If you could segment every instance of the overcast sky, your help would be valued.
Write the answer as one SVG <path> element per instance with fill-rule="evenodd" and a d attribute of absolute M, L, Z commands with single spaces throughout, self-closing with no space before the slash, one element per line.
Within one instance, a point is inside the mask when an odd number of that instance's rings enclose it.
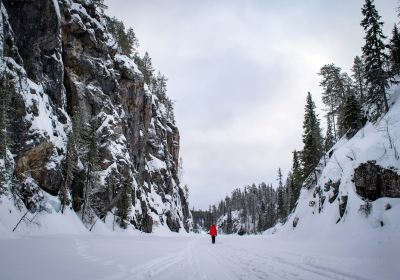
<path fill-rule="evenodd" d="M 348 71 L 355 55 L 360 55 L 364 32 L 360 25 L 363 0 L 280 0 L 270 1 L 210 0 L 194 1 L 158 0 L 154 1 L 124 0 L 105 0 L 109 8 L 107 13 L 123 20 L 126 26 L 132 26 L 140 42 L 140 52 L 148 51 L 155 67 L 168 77 L 168 94 L 176 103 L 175 110 L 177 122 L 181 135 L 181 153 L 184 167 L 183 182 L 189 185 L 191 207 L 205 208 L 223 198 L 235 188 L 264 181 L 276 185 L 276 175 L 279 166 L 286 175 L 291 166 L 292 150 L 302 148 L 302 122 L 307 91 L 311 92 L 320 110 L 322 106 L 318 73 L 321 66 L 332 62 Z M 397 0 L 376 0 L 376 6 L 385 24 L 385 33 L 389 36 L 396 18 Z"/>

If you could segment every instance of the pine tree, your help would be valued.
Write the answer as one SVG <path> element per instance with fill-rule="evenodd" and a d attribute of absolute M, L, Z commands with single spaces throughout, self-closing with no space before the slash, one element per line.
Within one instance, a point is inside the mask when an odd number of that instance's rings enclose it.
<path fill-rule="evenodd" d="M 367 94 L 366 101 L 369 108 L 369 116 L 372 121 L 376 120 L 382 113 L 387 112 L 389 108 L 388 104 L 386 88 L 388 87 L 388 80 L 387 82 L 388 75 L 385 66 L 388 60 L 388 56 L 385 52 L 386 46 L 384 42 L 386 38 L 383 34 L 382 29 L 383 23 L 375 7 L 373 0 L 365 0 L 365 3 L 362 9 L 362 13 L 364 17 L 361 24 L 366 32 L 365 40 L 365 44 L 362 48 L 363 54 L 363 58 L 365 65 L 365 74 L 367 89 Z"/>
<path fill-rule="evenodd" d="M 328 115 L 327 117 L 327 129 L 326 133 L 325 142 L 324 149 L 325 147 L 325 152 L 329 151 L 333 146 L 335 143 L 334 134 L 333 136 L 332 127 L 332 122 L 330 117 Z"/>
<path fill-rule="evenodd" d="M 343 126 L 347 131 L 346 136 L 349 138 L 353 136 L 358 130 L 362 125 L 362 112 L 359 104 L 356 98 L 353 94 L 350 94 L 347 98 L 346 100 L 344 112 Z"/>
<path fill-rule="evenodd" d="M 343 113 L 343 108 L 346 97 L 351 87 L 351 80 L 349 76 L 345 73 L 341 73 L 341 68 L 336 66 L 333 64 L 323 65 L 319 73 L 322 78 L 320 85 L 323 89 L 322 95 L 322 99 L 327 108 L 328 116 L 332 118 L 333 130 L 335 139 L 339 138 L 344 134 L 342 127 L 338 126 L 338 129 L 336 124 L 339 123 Z"/>
<path fill-rule="evenodd" d="M 154 94 L 157 96 L 161 103 L 165 104 L 167 97 L 166 95 L 167 91 L 167 83 L 168 79 L 163 75 L 159 72 L 158 72 L 157 76 L 153 79 L 152 80 L 151 90 L 153 94 Z"/>
<path fill-rule="evenodd" d="M 354 88 L 356 92 L 357 97 L 360 103 L 360 105 L 363 105 L 365 101 L 366 88 L 365 73 L 365 68 L 364 64 L 362 60 L 358 55 L 354 59 L 353 65 L 351 70 L 352 72 L 352 77 L 354 81 Z"/>
<path fill-rule="evenodd" d="M 166 108 L 166 114 L 167 120 L 168 120 L 173 124 L 175 124 L 174 105 L 174 101 L 170 99 L 167 97 L 164 104 Z"/>
<path fill-rule="evenodd" d="M 104 0 L 92 0 L 95 6 L 99 8 L 101 10 L 102 10 L 103 13 L 108 7 L 108 6 L 104 4 Z"/>
<path fill-rule="evenodd" d="M 400 75 L 400 37 L 397 26 L 395 23 L 392 33 L 392 38 L 391 38 L 389 47 L 390 53 L 389 57 L 390 61 L 390 75 L 392 79 L 396 76 Z M 398 83 L 398 81 L 394 80 L 392 81 Z"/>
<path fill-rule="evenodd" d="M 151 59 L 147 51 L 145 54 L 143 57 L 144 58 L 136 57 L 135 56 L 135 61 L 137 64 L 139 69 L 142 73 L 144 77 L 144 82 L 149 86 L 151 86 L 152 81 L 153 77 L 154 68 L 153 68 Z"/>
<path fill-rule="evenodd" d="M 119 48 L 119 51 L 123 54 L 132 58 L 136 53 L 139 43 L 134 32 L 132 28 L 125 29 L 125 26 L 123 22 L 114 17 L 111 18 L 105 15 L 105 17 L 107 24 L 107 31 L 110 32 L 118 44 Z"/>
<path fill-rule="evenodd" d="M 128 56 L 131 56 L 135 54 L 137 49 L 139 46 L 139 42 L 133 29 L 131 27 L 127 29 L 125 34 L 126 39 L 126 43 L 124 47 L 126 52 Z"/>
<path fill-rule="evenodd" d="M 322 154 L 322 139 L 320 125 L 319 120 L 315 111 L 315 105 L 313 101 L 310 93 L 308 92 L 305 109 L 305 114 L 303 124 L 303 140 L 304 148 L 303 146 L 302 156 L 303 172 L 304 178 L 308 177 L 316 168 L 320 158 Z"/>

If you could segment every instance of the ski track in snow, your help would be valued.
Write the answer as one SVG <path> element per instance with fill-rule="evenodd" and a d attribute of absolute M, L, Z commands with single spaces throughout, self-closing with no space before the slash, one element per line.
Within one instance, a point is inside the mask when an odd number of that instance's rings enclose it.
<path fill-rule="evenodd" d="M 356 280 L 366 280 L 371 279 L 359 276 L 354 272 L 341 271 L 339 267 L 331 267 L 323 257 L 304 254 L 294 251 L 270 249 L 266 246 L 262 246 L 263 242 L 268 243 L 272 240 L 259 238 L 259 246 L 246 247 L 246 237 L 218 237 L 216 245 L 212 245 L 208 237 L 204 236 L 185 237 L 163 237 L 159 237 L 156 246 L 152 245 L 149 239 L 147 243 L 141 244 L 134 239 L 137 237 L 129 237 L 124 250 L 128 259 L 118 260 L 118 245 L 115 251 L 109 251 L 118 237 L 103 237 L 93 240 L 86 237 L 74 236 L 66 238 L 72 241 L 76 254 L 81 258 L 85 260 L 107 268 L 108 274 L 93 277 L 97 280 L 135 280 L 158 279 L 198 279 L 202 280 L 215 279 L 238 279 L 242 280 L 249 279 L 298 279 L 311 280 L 315 279 Z M 158 242 L 168 242 L 180 244 L 180 246 L 171 245 L 171 250 L 157 252 Z M 152 256 L 140 258 L 141 252 L 147 248 L 154 251 Z M 109 242 L 110 247 L 101 248 L 102 242 Z M 141 259 L 141 263 L 137 265 L 137 259 Z M 93 253 L 96 248 L 101 251 Z M 178 250 L 172 250 L 175 246 Z M 131 251 L 131 255 L 126 253 Z"/>

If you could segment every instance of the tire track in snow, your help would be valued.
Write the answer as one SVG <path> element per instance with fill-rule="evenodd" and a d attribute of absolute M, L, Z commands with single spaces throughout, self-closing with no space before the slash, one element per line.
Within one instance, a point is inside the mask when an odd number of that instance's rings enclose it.
<path fill-rule="evenodd" d="M 193 247 L 195 240 L 194 240 L 188 243 L 188 257 L 189 263 L 191 267 L 192 271 L 196 272 L 194 274 L 197 278 L 194 279 L 205 280 L 215 279 L 213 278 L 209 278 L 205 272 L 204 269 L 201 268 L 201 265 L 197 258 L 195 256 Z"/>
<path fill-rule="evenodd" d="M 181 252 L 177 252 L 179 253 L 171 254 L 157 258 L 138 266 L 134 267 L 129 271 L 131 276 L 125 279 L 139 280 L 150 279 L 155 277 L 162 272 L 171 267 L 185 261 L 187 259 Z"/>
<path fill-rule="evenodd" d="M 236 271 L 237 279 L 270 279 L 273 277 L 275 277 L 271 279 L 283 279 L 289 280 L 294 279 L 295 274 L 291 274 L 291 276 L 289 276 L 287 271 L 278 271 L 275 267 L 264 260 L 260 260 L 256 258 L 247 250 L 240 248 L 235 248 L 228 245 L 224 247 L 227 252 L 222 253 L 218 253 L 219 259 L 225 259 L 227 263 L 234 264 L 230 267 Z"/>
<path fill-rule="evenodd" d="M 301 272 L 307 272 L 312 274 L 312 276 L 317 277 L 314 279 L 322 279 L 323 276 L 327 279 L 340 280 L 368 280 L 368 279 L 355 275 L 349 273 L 343 272 L 330 268 L 318 265 L 313 264 L 312 262 L 304 263 L 304 256 L 299 255 L 289 252 L 277 252 L 274 254 L 264 252 L 260 253 L 260 251 L 255 250 L 251 250 L 237 249 L 230 246 L 234 250 L 242 250 L 247 252 L 247 254 L 251 254 L 255 256 L 251 259 L 257 260 L 258 259 L 265 259 L 278 264 L 291 267 Z M 288 257 L 278 256 L 277 254 L 281 254 L 289 255 L 292 257 L 298 257 L 303 259 L 303 261 L 296 262 L 290 261 Z M 301 275 L 302 278 L 296 278 L 299 279 L 310 279 L 304 276 L 303 277 L 304 273 L 300 273 L 300 274 L 292 272 L 292 276 Z M 313 256 L 312 259 L 316 259 Z M 289 279 L 293 279 L 292 277 Z"/>
<path fill-rule="evenodd" d="M 71 238 L 75 245 L 75 249 L 76 249 L 78 255 L 84 259 L 100 264 L 104 266 L 110 266 L 114 267 L 113 271 L 117 272 L 113 274 L 100 279 L 98 280 L 115 280 L 126 279 L 123 277 L 126 277 L 128 273 L 126 266 L 119 264 L 115 264 L 115 262 L 116 261 L 99 258 L 90 254 L 88 251 L 89 246 L 79 239 L 80 238 L 75 237 L 71 237 Z"/>
<path fill-rule="evenodd" d="M 193 256 L 203 274 L 204 279 L 240 279 L 239 275 L 232 265 L 228 262 L 226 262 L 225 258 L 219 257 L 220 251 L 217 250 L 222 248 L 217 245 L 212 245 L 208 242 L 204 245 L 205 239 L 197 239 L 195 243 L 195 250 L 196 254 Z"/>
<path fill-rule="evenodd" d="M 195 269 L 193 264 L 191 264 L 191 244 L 194 241 L 189 241 L 184 249 L 178 252 L 162 256 L 151 260 L 137 266 L 129 267 L 125 265 L 115 264 L 116 261 L 99 258 L 90 254 L 88 251 L 89 246 L 77 238 L 72 238 L 75 244 L 76 250 L 79 256 L 87 260 L 106 266 L 111 266 L 114 273 L 98 280 L 136 280 L 155 279 L 159 279 L 161 273 L 172 267 L 178 267 L 178 265 L 185 265 L 191 268 L 192 275 L 196 276 L 192 279 L 202 279 L 206 280 L 209 278 L 204 278 L 202 274 L 198 274 L 200 270 Z"/>
<path fill-rule="evenodd" d="M 219 242 L 213 245 L 201 238 L 186 241 L 186 247 L 178 252 L 161 256 L 137 266 L 128 266 L 114 263 L 116 261 L 100 258 L 89 253 L 89 245 L 75 236 L 73 239 L 78 256 L 89 261 L 110 267 L 110 274 L 99 280 L 134 280 L 157 279 L 172 279 L 181 277 L 183 272 L 186 279 L 197 279 L 201 280 L 220 279 L 280 279 L 289 280 L 293 279 L 304 280 L 318 279 L 337 280 L 368 280 L 365 278 L 314 263 L 312 255 L 309 262 L 305 262 L 305 256 L 291 252 L 271 251 L 254 248 L 242 248 Z"/>

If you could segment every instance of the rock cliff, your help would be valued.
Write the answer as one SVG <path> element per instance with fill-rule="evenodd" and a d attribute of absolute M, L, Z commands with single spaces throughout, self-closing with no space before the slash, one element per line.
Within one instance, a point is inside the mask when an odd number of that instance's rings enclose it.
<path fill-rule="evenodd" d="M 83 221 L 89 226 L 96 216 L 103 219 L 111 213 L 115 214 L 123 198 L 129 200 L 128 214 L 122 218 L 142 231 L 151 232 L 154 226 L 167 225 L 172 231 L 189 230 L 191 226 L 191 216 L 188 208 L 187 191 L 181 187 L 178 175 L 179 155 L 179 132 L 172 115 L 162 100 L 149 90 L 143 75 L 133 60 L 120 52 L 117 43 L 108 31 L 105 17 L 92 2 L 87 0 L 5 0 L 1 3 L 0 26 L 0 47 L 2 82 L 2 97 L 8 96 L 10 101 L 7 111 L 7 138 L 3 163 L 8 162 L 9 191 L 31 211 L 39 211 L 47 193 L 53 196 L 59 195 L 64 202 L 82 216 Z"/>

